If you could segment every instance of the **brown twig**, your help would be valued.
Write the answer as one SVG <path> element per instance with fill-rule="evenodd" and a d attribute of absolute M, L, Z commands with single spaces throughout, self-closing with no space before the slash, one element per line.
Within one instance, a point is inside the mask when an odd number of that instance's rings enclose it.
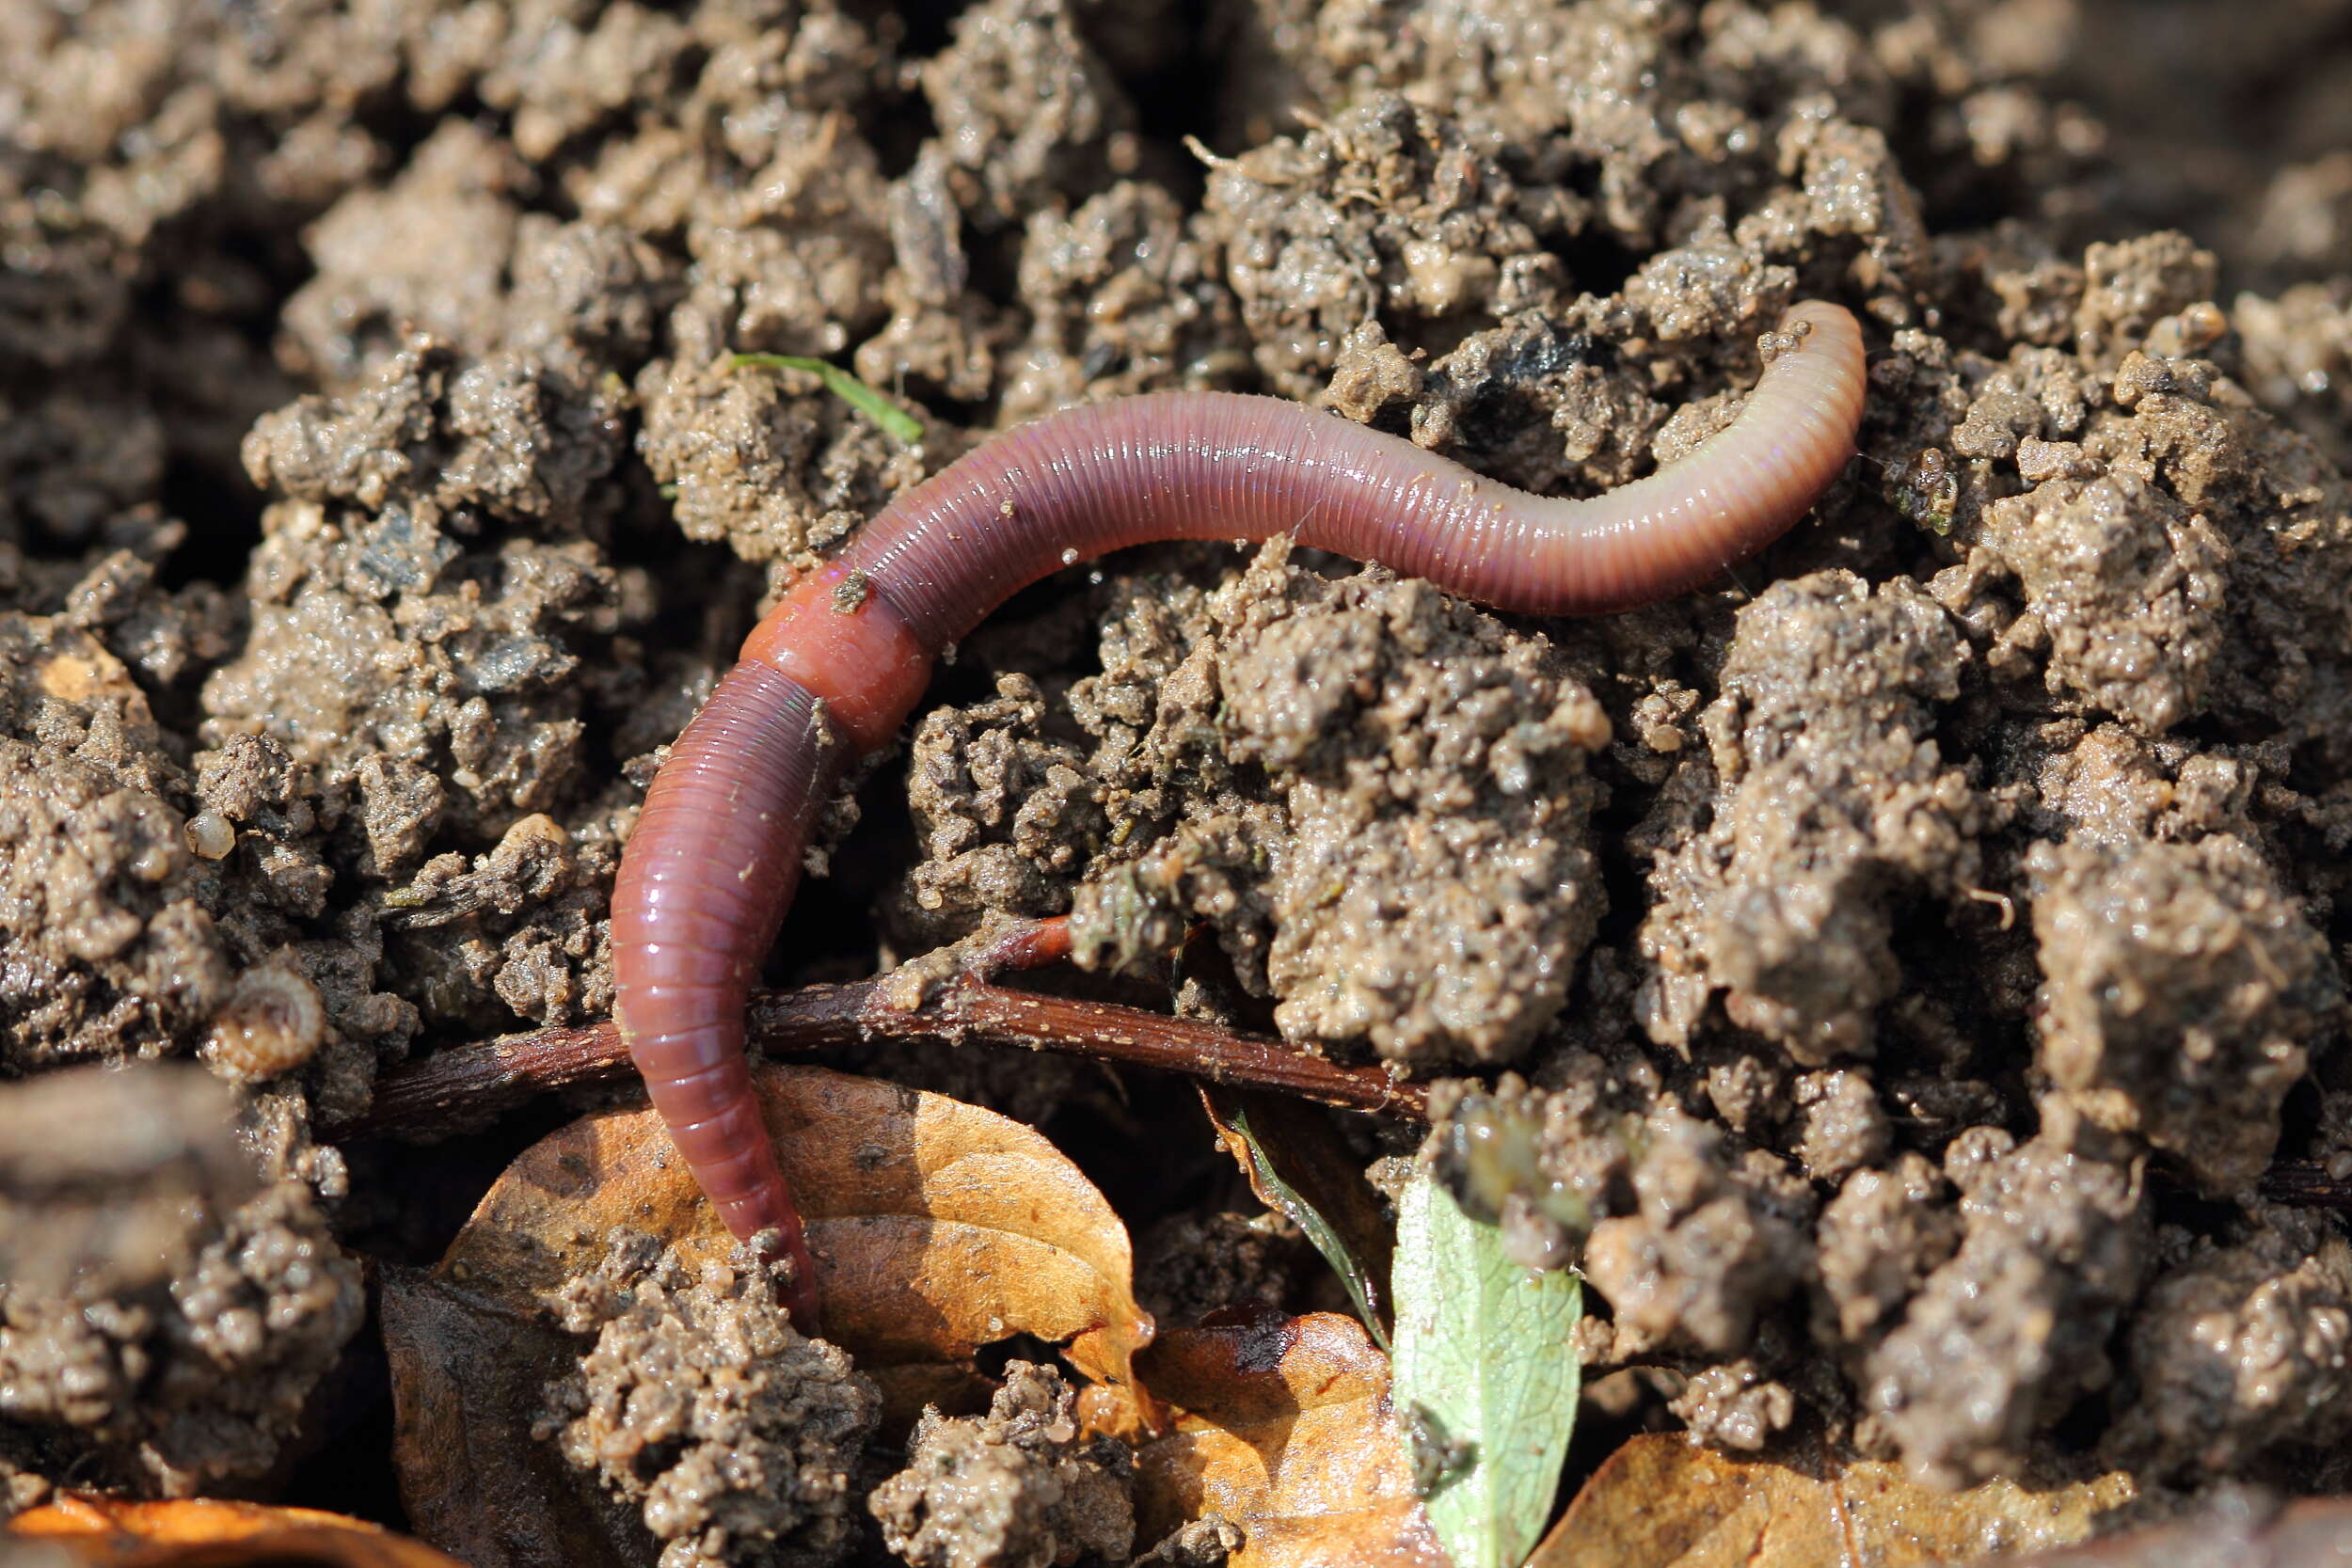
<path fill-rule="evenodd" d="M 1010 919 L 961 943 L 961 968 L 967 976 L 985 981 L 1004 973 L 1038 970 L 1068 961 L 1074 946 L 1069 916 Z"/>
<path fill-rule="evenodd" d="M 1425 1091 L 1376 1069 L 1343 1066 L 1271 1039 L 1124 1006 L 1009 990 L 965 975 L 945 979 L 912 1009 L 901 1005 L 892 977 L 754 996 L 748 1014 L 750 1038 L 771 1054 L 794 1053 L 880 1039 L 920 1039 L 1046 1051 L 1168 1070 L 1213 1082 L 1265 1087 L 1347 1108 L 1425 1118 Z M 329 1132 L 345 1137 L 391 1133 L 424 1134 L 471 1125 L 554 1088 L 622 1079 L 631 1069 L 616 1031 L 607 1022 L 583 1027 L 546 1029 L 444 1053 L 391 1070 L 378 1079 L 369 1111 Z"/>
<path fill-rule="evenodd" d="M 2319 1162 L 2303 1160 L 2279 1160 L 2263 1175 L 2258 1187 L 2263 1197 L 2286 1206 L 2352 1210 L 2352 1181 L 2334 1178 Z"/>

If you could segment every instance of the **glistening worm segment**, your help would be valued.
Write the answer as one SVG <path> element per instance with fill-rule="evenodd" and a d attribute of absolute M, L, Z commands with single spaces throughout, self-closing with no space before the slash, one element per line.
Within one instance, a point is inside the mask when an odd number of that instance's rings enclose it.
<path fill-rule="evenodd" d="M 1280 400 L 1218 392 L 1162 392 L 1070 410 L 1001 435 L 893 502 L 823 570 L 802 581 L 755 629 L 655 780 L 623 860 L 612 910 L 618 1022 L 658 1110 L 705 1192 L 738 1237 L 774 1227 L 797 1267 L 795 1316 L 813 1326 L 814 1275 L 799 1216 L 758 1112 L 743 1051 L 747 994 L 794 893 L 814 816 L 852 759 L 890 740 L 925 689 L 933 658 L 1016 591 L 1064 565 L 1123 546 L 1165 539 L 1261 540 L 1287 531 L 1304 544 L 1382 563 L 1494 607 L 1546 615 L 1628 609 L 1695 587 L 1776 537 L 1803 515 L 1852 454 L 1867 380 L 1859 327 L 1843 308 L 1809 301 L 1785 316 L 1759 382 L 1734 421 L 1669 468 L 1591 499 L 1541 499 L 1486 479 L 1402 439 Z"/>

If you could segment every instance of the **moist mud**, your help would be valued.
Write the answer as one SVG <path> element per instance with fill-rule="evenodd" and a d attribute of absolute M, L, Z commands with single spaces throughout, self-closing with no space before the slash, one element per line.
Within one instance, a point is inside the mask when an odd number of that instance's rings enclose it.
<path fill-rule="evenodd" d="M 644 782 L 759 609 L 889 497 L 1002 425 L 1072 401 L 1177 386 L 1275 391 L 1399 433 L 1520 486 L 1586 494 L 1675 459 L 1731 416 L 1762 332 L 1793 297 L 1836 297 L 1867 320 L 1873 388 L 1859 460 L 1792 535 L 1710 592 L 1588 623 L 1518 621 L 1304 551 L 1152 548 L 1053 579 L 974 635 L 883 769 L 830 823 L 832 881 L 786 929 L 770 977 L 793 984 L 918 957 L 998 915 L 1073 914 L 1097 985 L 1439 1080 L 1440 1128 L 1500 1127 L 1509 1158 L 1456 1174 L 1533 1260 L 1580 1258 L 1608 1311 L 1583 1337 L 1589 1376 L 1639 1366 L 1693 1431 L 1739 1449 L 1823 1431 L 1953 1481 L 2066 1449 L 2166 1482 L 2344 1490 L 2352 1277 L 2341 1217 L 2265 1196 L 2279 1160 L 2352 1170 L 2344 968 L 2352 946 L 2352 190 L 2341 166 L 2345 48 L 2309 6 L 2265 5 L 2153 67 L 2185 8 L 1993 3 L 1915 9 L 1505 0 L 1221 6 L 1202 45 L 1180 10 L 984 0 L 914 43 L 892 15 L 818 3 L 496 11 L 414 3 L 229 19 L 106 0 L 12 18 L 0 94 L 0 1066 L 8 1117 L 87 1094 L 52 1159 L 3 1161 L 0 1468 L 18 1505 L 69 1478 L 146 1494 L 278 1486 L 316 1430 L 330 1370 L 360 1326 L 358 1254 L 421 1261 L 470 1198 L 395 1170 L 467 1167 L 528 1134 L 351 1158 L 310 1131 L 356 1117 L 384 1067 L 492 1035 L 609 1011 L 606 898 Z M 1301 1306 L 1314 1273 L 1175 1175 L 1128 1222 L 1219 1253 L 1156 1287 L 1191 1310 L 1210 1288 Z M 1040 1116 L 1103 1092 L 1089 1075 L 907 1053 L 853 1064 Z M 830 356 L 923 417 L 922 444 L 899 446 L 806 375 L 723 369 L 742 350 Z M 699 1317 L 609 1313 L 669 1356 Z M 1151 61 L 1205 59 L 1180 118 Z M 175 1088 L 74 1069 L 164 1057 Z M 1150 1128 L 1181 1175 L 1198 1130 L 1173 1115 Z M 1158 1560 L 1216 1560 L 1206 1527 Z M 1078 1461 L 1030 1456 L 1007 1489 Z M 2249 104 L 2275 135 L 2223 136 Z"/>

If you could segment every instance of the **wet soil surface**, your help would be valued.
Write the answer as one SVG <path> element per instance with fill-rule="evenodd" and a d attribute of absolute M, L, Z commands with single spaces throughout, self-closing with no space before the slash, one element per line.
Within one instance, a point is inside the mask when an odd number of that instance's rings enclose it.
<path fill-rule="evenodd" d="M 962 937 L 993 914 L 1073 914 L 1085 962 L 1163 1004 L 1438 1081 L 1443 1164 L 1534 1263 L 1581 1262 L 1605 1307 L 1587 1360 L 1648 1368 L 1672 1417 L 1733 1449 L 1824 1430 L 1952 1482 L 2058 1454 L 2169 1485 L 2352 1486 L 2352 1253 L 2341 1217 L 2260 1196 L 2280 1157 L 2352 1177 L 2352 6 L 2278 0 L 2216 29 L 2205 8 L 2013 0 L 1770 8 L 1739 0 L 1215 0 L 1207 6 L 1002 0 L 909 13 L 816 0 L 230 7 L 99 0 L 0 15 L 0 1507 L 70 1481 L 156 1495 L 241 1488 L 329 1502 L 303 1456 L 368 1422 L 359 1256 L 427 1260 L 497 1160 L 547 1121 L 416 1151 L 322 1142 L 389 1065 L 501 1032 L 599 1018 L 611 1005 L 606 895 L 643 785 L 761 607 L 899 489 L 1003 425 L 1073 401 L 1179 386 L 1263 390 L 1328 407 L 1533 489 L 1585 495 L 1670 462 L 1726 420 L 1781 308 L 1822 295 L 1865 319 L 1873 388 L 1856 462 L 1791 536 L 1708 593 L 1581 624 L 1499 617 L 1380 570 L 1288 549 L 1152 548 L 1067 573 L 1020 598 L 961 649 L 898 750 L 834 816 L 831 879 L 811 885 L 771 966 L 778 984 L 857 974 Z M 855 1375 L 805 1346 L 730 1418 L 804 1481 L 785 1513 L 742 1514 L 720 1477 L 643 1474 L 628 1392 L 647 1357 L 691 1370 L 698 1321 L 758 1339 L 740 1286 L 628 1254 L 635 1283 L 581 1286 L 582 1374 L 548 1432 L 623 1497 L 670 1486 L 676 1562 L 739 1540 L 792 1561 L 850 1543 L 863 1410 Z M 1057 1375 L 1025 1370 L 988 1419 L 928 1425 L 877 1512 L 908 1561 L 1122 1559 L 1124 1475 L 1073 1438 Z M 1138 1179 L 1078 1140 L 1185 1309 L 1300 1296 L 1312 1271 L 1194 1181 Z M 898 1053 L 854 1063 L 1067 1125 L 1098 1113 L 1178 1152 L 1207 1143 L 1173 1095 L 1122 1104 L 1088 1073 Z M 907 448 L 801 373 L 725 371 L 747 349 L 831 356 L 922 417 Z M 72 1070 L 157 1057 L 151 1079 Z"/>

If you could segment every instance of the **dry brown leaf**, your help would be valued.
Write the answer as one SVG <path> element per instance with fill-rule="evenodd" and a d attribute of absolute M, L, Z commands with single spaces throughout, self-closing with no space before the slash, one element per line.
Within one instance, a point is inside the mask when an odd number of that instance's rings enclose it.
<path fill-rule="evenodd" d="M 756 1070 L 765 1114 L 803 1212 L 824 1298 L 825 1336 L 853 1352 L 862 1368 L 965 1362 L 977 1347 L 1020 1333 L 1068 1345 L 1072 1361 L 1089 1377 L 1128 1383 L 1132 1355 L 1152 1338 L 1152 1323 L 1132 1299 L 1132 1255 L 1124 1225 L 1086 1178 L 1042 1136 L 1006 1117 L 935 1095 L 812 1068 L 769 1065 Z M 534 1309 L 537 1297 L 596 1263 L 614 1225 L 647 1230 L 691 1257 L 724 1255 L 729 1243 L 650 1110 L 610 1113 L 579 1120 L 528 1149 L 501 1177 L 435 1272 L 438 1279 L 516 1309 Z"/>
<path fill-rule="evenodd" d="M 1154 1394 L 1176 1411 L 1175 1431 L 1145 1446 L 1138 1456 L 1137 1511 L 1140 1538 L 1152 1539 L 1206 1513 L 1219 1513 L 1242 1527 L 1248 1537 L 1232 1568 L 1445 1568 L 1446 1562 L 1419 1500 L 1389 1395 L 1389 1363 L 1353 1317 L 1320 1313 L 1293 1319 L 1273 1315 L 1165 1334 L 1145 1359 L 1144 1371 Z"/>
<path fill-rule="evenodd" d="M 246 1565 L 310 1563 L 327 1568 L 460 1568 L 453 1559 L 367 1522 L 320 1511 L 208 1499 L 140 1502 L 72 1493 L 10 1519 L 5 1532 L 66 1547 L 81 1561 L 120 1568 L 242 1568 Z"/>
<path fill-rule="evenodd" d="M 2185 1565 L 2259 1564 L 2263 1568 L 2342 1568 L 2352 1561 L 2352 1498 L 2308 1498 L 2282 1504 L 2258 1492 L 2221 1488 L 2183 1520 L 2112 1536 L 2095 1544 L 1978 1564 L 1976 1568 L 2181 1568 Z"/>
<path fill-rule="evenodd" d="M 2042 1549 L 2084 1540 L 2101 1515 L 2133 1498 L 2133 1483 L 2122 1471 L 2038 1489 L 2007 1479 L 1947 1494 L 1913 1484 L 1896 1464 L 1829 1460 L 1809 1474 L 1772 1462 L 1734 1460 L 1674 1433 L 1630 1439 L 1600 1466 L 1527 1564 L 1532 1568 L 1896 1568 L 1952 1562 L 1972 1563 L 1988 1554 Z"/>
<path fill-rule="evenodd" d="M 824 1299 L 825 1332 L 883 1386 L 888 1415 L 909 1422 L 926 1402 L 985 1406 L 987 1384 L 971 1368 L 977 1347 L 1019 1333 L 1069 1344 L 1070 1359 L 1091 1378 L 1132 1386 L 1134 1354 L 1152 1338 L 1152 1322 L 1134 1304 L 1129 1238 L 1108 1203 L 1046 1139 L 1007 1117 L 938 1096 L 811 1068 L 767 1065 L 756 1070 L 763 1107 L 806 1219 Z M 643 1560 L 648 1554 L 641 1526 L 528 1431 L 548 1383 L 573 1367 L 581 1344 L 558 1329 L 541 1300 L 602 1259 L 616 1227 L 650 1232 L 691 1259 L 723 1256 L 730 1244 L 650 1110 L 593 1115 L 560 1130 L 521 1154 L 500 1178 L 433 1272 L 382 1271 L 382 1314 L 396 1398 L 396 1459 L 405 1500 L 418 1531 L 481 1568 L 592 1568 Z"/>
<path fill-rule="evenodd" d="M 533 1437 L 531 1428 L 551 1381 L 577 1368 L 581 1344 L 547 1319 L 483 1302 L 421 1270 L 380 1268 L 379 1312 L 390 1369 L 395 1409 L 394 1466 L 411 1528 L 477 1568 L 622 1568 L 650 1560 L 651 1544 L 634 1512 L 616 1502 L 564 1460 L 554 1444 Z"/>

